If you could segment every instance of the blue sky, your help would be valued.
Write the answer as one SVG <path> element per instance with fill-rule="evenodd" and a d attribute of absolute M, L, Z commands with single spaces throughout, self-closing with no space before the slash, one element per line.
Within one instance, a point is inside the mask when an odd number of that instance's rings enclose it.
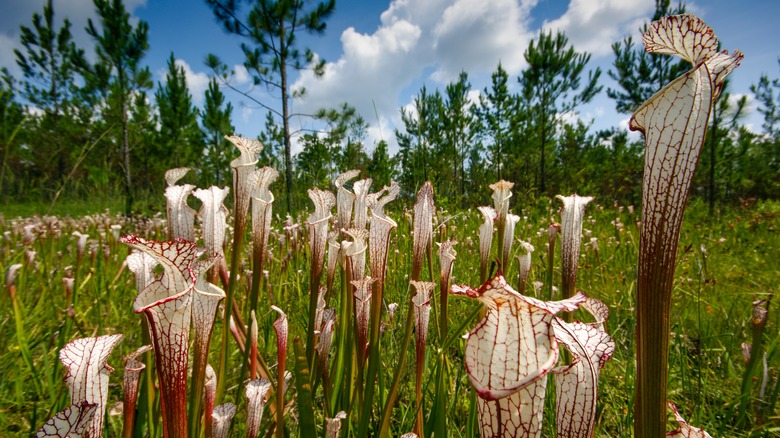
<path fill-rule="evenodd" d="M 577 50 L 591 52 L 590 68 L 601 67 L 604 88 L 616 86 L 607 75 L 614 57 L 610 45 L 628 34 L 639 40 L 639 27 L 653 14 L 654 0 L 405 0 L 383 1 L 339 0 L 323 36 L 301 38 L 301 42 L 327 61 L 326 76 L 318 79 L 307 73 L 293 77 L 293 87 L 305 87 L 306 97 L 293 101 L 293 112 L 308 114 L 322 107 L 335 107 L 345 101 L 356 107 L 370 124 L 368 147 L 381 138 L 396 146 L 393 131 L 400 123 L 400 109 L 408 105 L 422 86 L 441 89 L 462 70 L 468 72 L 474 97 L 489 84 L 491 74 L 500 60 L 509 73 L 513 87 L 524 66 L 523 53 L 529 42 L 541 29 L 563 30 Z M 125 0 L 134 18 L 149 22 L 150 49 L 145 59 L 158 83 L 163 80 L 168 57 L 172 51 L 185 70 L 195 103 L 201 105 L 210 72 L 202 62 L 208 53 L 216 53 L 237 72 L 233 80 L 238 88 L 250 88 L 249 79 L 242 67 L 241 39 L 224 33 L 204 2 L 196 0 Z M 725 0 L 699 0 L 687 3 L 688 12 L 701 16 L 715 31 L 725 50 L 739 49 L 746 55 L 742 65 L 732 75 L 732 94 L 753 96 L 749 88 L 763 73 L 772 78 L 779 77 L 780 35 L 777 20 L 780 15 L 780 1 L 756 0 L 737 3 Z M 17 72 L 12 49 L 18 47 L 19 25 L 31 23 L 32 12 L 41 11 L 44 0 L 2 0 L 4 13 L 0 19 L 0 65 Z M 77 43 L 89 52 L 93 46 L 83 29 L 88 17 L 95 17 L 91 0 L 54 0 L 57 17 L 71 19 Z M 595 129 L 626 125 L 629 115 L 615 113 L 614 103 L 604 91 L 589 104 L 581 108 L 577 117 L 592 122 Z M 227 89 L 225 93 L 234 103 L 234 124 L 239 134 L 255 137 L 262 129 L 266 112 Z M 745 123 L 760 131 L 761 118 L 751 103 Z M 269 106 L 279 107 L 279 98 L 255 89 L 253 95 Z M 303 116 L 292 120 L 296 129 L 318 129 L 317 125 Z"/>

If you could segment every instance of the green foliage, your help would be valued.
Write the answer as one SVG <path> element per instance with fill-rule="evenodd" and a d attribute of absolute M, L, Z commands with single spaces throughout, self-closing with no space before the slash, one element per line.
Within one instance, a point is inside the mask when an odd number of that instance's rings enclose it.
<path fill-rule="evenodd" d="M 314 53 L 308 49 L 301 52 L 297 39 L 300 33 L 322 34 L 326 27 L 325 21 L 335 10 L 335 0 L 328 0 L 311 4 L 307 2 L 282 0 L 246 0 L 251 6 L 246 16 L 242 16 L 241 0 L 207 0 L 217 19 L 227 31 L 245 39 L 241 46 L 245 59 L 244 65 L 253 77 L 255 85 L 262 84 L 277 90 L 281 98 L 281 110 L 274 109 L 245 92 L 242 94 L 267 109 L 280 119 L 283 129 L 285 190 L 286 210 L 290 212 L 293 206 L 293 166 L 289 103 L 290 96 L 289 83 L 290 70 L 301 70 L 305 68 L 312 68 L 310 64 L 314 61 Z M 226 71 L 215 56 L 211 55 L 209 64 L 213 68 Z M 325 59 L 320 59 L 313 69 L 318 76 L 323 73 Z"/>
<path fill-rule="evenodd" d="M 206 91 L 203 111 L 201 113 L 201 121 L 206 150 L 207 159 L 200 167 L 201 173 L 201 179 L 205 186 L 215 185 L 221 187 L 230 182 L 229 163 L 232 157 L 233 146 L 224 137 L 233 133 L 234 129 L 231 120 L 233 107 L 230 102 L 225 103 L 225 97 L 220 89 L 216 79 L 212 78 Z M 269 149 L 269 142 L 264 141 L 265 148 Z"/>
<path fill-rule="evenodd" d="M 204 147 L 201 132 L 197 123 L 198 112 L 192 104 L 192 97 L 187 87 L 184 67 L 176 65 L 174 56 L 172 52 L 167 63 L 168 69 L 164 83 L 158 83 L 158 87 L 155 97 L 158 106 L 160 123 L 159 142 L 165 150 L 161 157 L 170 157 L 165 163 L 165 168 L 190 166 L 198 164 L 204 151 Z M 218 105 L 215 110 L 219 111 Z"/>
<path fill-rule="evenodd" d="M 84 55 L 82 50 L 76 48 L 72 38 L 69 22 L 66 18 L 58 29 L 53 5 L 50 1 L 44 5 L 43 14 L 33 13 L 32 27 L 20 26 L 22 50 L 15 49 L 16 60 L 23 74 L 21 95 L 31 107 L 37 110 L 28 118 L 24 141 L 29 155 L 31 177 L 40 184 L 47 199 L 67 182 L 67 175 L 72 171 L 78 156 L 77 148 L 88 139 L 88 120 L 92 111 L 85 105 L 78 87 L 77 64 Z"/>
<path fill-rule="evenodd" d="M 588 78 L 580 91 L 581 77 L 590 58 L 590 54 L 577 52 L 569 45 L 568 38 L 560 32 L 555 35 L 541 31 L 536 42 L 533 39 L 523 55 L 530 66 L 524 71 L 519 79 L 522 87 L 522 95 L 529 105 L 530 117 L 535 131 L 537 143 L 540 151 L 539 164 L 539 189 L 545 193 L 547 183 L 545 174 L 546 154 L 548 145 L 554 137 L 559 118 L 575 110 L 581 104 L 589 102 L 602 89 L 597 84 L 601 69 L 588 72 Z"/>
<path fill-rule="evenodd" d="M 148 24 L 140 20 L 135 27 L 131 22 L 130 16 L 121 0 L 94 0 L 100 22 L 99 29 L 92 20 L 88 19 L 87 33 L 96 41 L 97 63 L 90 65 L 82 59 L 80 65 L 85 71 L 88 85 L 106 99 L 104 122 L 108 125 L 112 145 L 105 146 L 119 151 L 119 167 L 123 176 L 126 205 L 125 213 L 129 215 L 133 208 L 134 191 L 131 146 L 129 137 L 132 96 L 135 92 L 149 89 L 152 85 L 149 68 L 141 65 L 141 61 L 148 48 Z"/>

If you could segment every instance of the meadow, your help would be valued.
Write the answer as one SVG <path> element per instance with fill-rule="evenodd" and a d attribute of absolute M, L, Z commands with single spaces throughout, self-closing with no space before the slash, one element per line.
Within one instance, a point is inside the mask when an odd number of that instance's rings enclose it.
<path fill-rule="evenodd" d="M 311 207 L 290 217 L 291 169 L 286 167 L 286 209 L 274 204 L 272 185 L 280 175 L 274 167 L 259 167 L 264 146 L 259 139 L 225 136 L 240 152 L 232 161 L 233 187 L 197 188 L 186 166 L 165 171 L 165 213 L 124 216 L 107 212 L 81 216 L 0 216 L 5 293 L 1 298 L 0 433 L 44 437 L 223 437 L 232 436 L 421 437 L 648 437 L 770 436 L 778 434 L 778 319 L 771 303 L 778 280 L 777 201 L 745 199 L 735 206 L 689 198 L 714 102 L 723 90 L 725 77 L 742 62 L 742 52 L 720 51 L 712 30 L 693 15 L 675 15 L 655 21 L 642 36 L 648 51 L 679 55 L 693 66 L 637 108 L 629 128 L 643 132 L 646 145 L 641 207 L 576 194 L 546 198 L 504 179 L 476 190 L 478 204 L 468 208 L 442 193 L 440 202 L 432 184 L 374 183 L 369 172 L 350 169 L 307 191 Z M 127 195 L 127 212 L 133 208 L 133 192 Z"/>
<path fill-rule="evenodd" d="M 75 338 L 120 333 L 126 335 L 107 361 L 117 370 L 111 376 L 105 436 L 121 436 L 121 358 L 143 345 L 142 316 L 133 312 L 136 283 L 124 262 L 131 249 L 119 242 L 120 235 L 136 234 L 144 238 L 166 240 L 167 233 L 164 215 L 130 218 L 107 212 L 78 217 L 33 216 L 0 218 L 0 230 L 4 235 L 0 258 L 4 269 L 21 262 L 13 297 L 7 284 L 0 301 L 0 370 L 0 436 L 27 436 L 69 403 L 58 353 L 63 344 Z M 771 298 L 778 285 L 778 223 L 780 204 L 768 201 L 724 209 L 710 217 L 703 202 L 694 201 L 685 216 L 676 271 L 672 311 L 669 396 L 691 423 L 704 428 L 713 436 L 774 436 L 780 429 L 776 406 L 778 391 L 778 314 L 771 302 L 765 331 L 759 335 L 766 352 L 764 364 L 751 371 L 746 390 L 742 381 L 746 371 L 742 343 L 753 344 L 753 301 Z M 587 207 L 576 288 L 606 303 L 611 313 L 605 327 L 617 344 L 613 356 L 602 370 L 595 436 L 623 437 L 632 435 L 635 302 L 638 250 L 638 210 L 632 206 L 600 204 L 598 198 Z M 381 362 L 377 376 L 377 396 L 385 401 L 400 350 L 410 349 L 391 425 L 392 436 L 411 431 L 415 424 L 414 346 L 403 344 L 405 301 L 412 264 L 412 222 L 411 199 L 393 202 L 386 213 L 399 224 L 392 233 L 385 285 Z M 285 221 L 277 214 L 271 225 L 265 292 L 258 303 L 259 353 L 274 368 L 276 345 L 272 324 L 277 315 L 269 307 L 273 303 L 284 308 L 289 319 L 290 338 L 305 338 L 309 301 L 310 235 L 303 214 Z M 452 283 L 479 285 L 479 214 L 475 208 L 463 211 L 438 211 L 434 218 L 434 241 L 457 240 Z M 510 205 L 510 210 L 521 217 L 514 236 L 535 246 L 529 281 L 545 282 L 548 274 L 545 247 L 549 222 L 560 221 L 558 200 L 540 200 L 532 205 Z M 470 388 L 463 366 L 464 340 L 459 338 L 445 348 L 450 368 L 444 390 L 448 393 L 447 426 L 450 436 L 475 436 L 469 420 Z M 424 375 L 423 408 L 427 422 L 433 422 L 438 338 L 431 334 Z M 473 327 L 475 302 L 450 296 L 449 307 L 450 330 L 461 336 Z M 239 382 L 240 351 L 234 350 L 226 388 L 227 399 L 242 403 L 234 394 Z M 244 309 L 250 285 L 250 275 L 238 275 L 235 300 Z M 741 393 L 749 391 L 749 422 L 736 425 Z M 212 362 L 217 363 L 221 322 L 217 319 L 211 350 Z M 515 284 L 519 269 L 515 262 L 502 269 L 510 284 Z M 561 250 L 556 251 L 552 284 L 560 284 Z M 298 436 L 295 408 L 286 421 L 290 436 Z M 246 413 L 239 408 L 233 432 L 243 432 Z M 436 333 L 438 302 L 432 304 L 431 333 Z M 90 235 L 80 256 L 76 232 Z M 438 282 L 436 270 L 423 269 L 422 278 Z M 552 436 L 553 419 L 545 416 L 545 436 Z M 271 429 L 274 418 L 266 413 L 261 431 Z M 386 312 L 391 303 L 402 304 L 392 318 Z M 316 414 L 317 428 L 323 428 L 324 414 Z M 323 404 L 321 393 L 314 397 L 315 406 Z M 338 290 L 343 277 L 336 276 L 334 290 Z M 352 416 L 346 428 L 357 427 Z M 491 201 L 485 187 L 485 205 Z M 338 297 L 331 298 L 338 309 Z"/>

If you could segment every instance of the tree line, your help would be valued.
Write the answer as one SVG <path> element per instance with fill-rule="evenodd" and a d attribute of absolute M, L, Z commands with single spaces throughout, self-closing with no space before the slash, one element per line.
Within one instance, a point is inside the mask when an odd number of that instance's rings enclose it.
<path fill-rule="evenodd" d="M 196 169 L 197 185 L 228 185 L 232 179 L 228 164 L 235 154 L 224 135 L 233 133 L 233 109 L 224 92 L 236 92 L 267 110 L 260 139 L 265 145 L 260 162 L 279 169 L 282 182 L 275 191 L 282 206 L 291 212 L 307 206 L 306 189 L 313 186 L 328 187 L 335 176 L 346 169 L 361 169 L 382 185 L 395 178 L 409 195 L 426 180 L 432 181 L 441 204 L 455 208 L 472 205 L 484 196 L 484 186 L 499 179 L 513 180 L 519 197 L 529 200 L 561 193 L 577 192 L 631 204 L 639 203 L 644 146 L 618 127 L 597 132 L 577 117 L 577 110 L 603 90 L 600 69 L 588 70 L 589 54 L 575 51 L 564 33 L 541 31 L 523 52 L 528 66 L 514 79 L 498 63 L 489 84 L 475 101 L 467 71 L 441 89 L 420 88 L 410 107 L 401 110 L 403 125 L 394 132 L 400 150 L 393 154 L 385 141 L 368 145 L 366 120 L 348 103 L 311 114 L 324 128 L 315 132 L 295 132 L 290 128 L 292 94 L 288 80 L 295 71 L 306 68 L 322 75 L 324 63 L 297 42 L 301 34 L 322 34 L 336 3 L 332 0 L 322 2 L 247 0 L 248 9 L 238 0 L 206 0 L 219 24 L 241 42 L 246 67 L 256 85 L 279 94 L 281 105 L 271 105 L 250 92 L 233 87 L 232 72 L 215 54 L 207 54 L 206 64 L 213 72 L 200 109 L 195 106 L 182 68 L 170 53 L 165 79 L 155 84 L 143 58 L 148 50 L 148 26 L 142 19 L 133 24 L 122 0 L 94 0 L 97 19 L 88 21 L 86 31 L 95 43 L 95 56 L 88 57 L 73 41 L 69 19 L 57 20 L 51 0 L 27 24 L 21 27 L 20 48 L 14 52 L 23 77 L 17 79 L 4 69 L 0 86 L 0 202 L 55 201 L 63 196 L 80 197 L 97 192 L 125 198 L 125 213 L 142 210 L 148 199 L 156 199 L 166 169 L 186 166 Z M 747 98 L 731 99 L 727 86 L 714 108 L 693 191 L 715 207 L 718 203 L 753 198 L 776 198 L 780 192 L 780 80 L 763 76 L 751 87 L 765 122 L 758 134 L 741 125 Z M 605 90 L 619 112 L 629 115 L 664 84 L 691 67 L 669 57 L 648 54 L 629 37 L 613 44 L 614 62 L 608 73 L 618 87 Z M 668 0 L 658 0 L 654 18 L 685 11 L 683 7 L 671 8 Z M 297 138 L 303 150 L 293 157 L 292 138 Z"/>

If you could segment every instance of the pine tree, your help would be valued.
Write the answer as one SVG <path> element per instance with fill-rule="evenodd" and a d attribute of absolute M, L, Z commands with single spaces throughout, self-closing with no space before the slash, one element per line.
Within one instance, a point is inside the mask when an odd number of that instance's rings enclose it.
<path fill-rule="evenodd" d="M 164 83 L 159 82 L 155 97 L 159 111 L 160 121 L 160 143 L 165 146 L 169 157 L 173 158 L 171 165 L 175 167 L 190 166 L 203 154 L 203 142 L 197 122 L 198 113 L 192 102 L 192 97 L 187 86 L 184 68 L 176 64 L 174 54 L 171 53 L 167 65 L 168 69 Z"/>
<path fill-rule="evenodd" d="M 519 80 L 522 87 L 522 95 L 530 107 L 530 115 L 537 138 L 540 153 L 539 166 L 539 190 L 546 192 L 546 156 L 556 134 L 557 122 L 559 115 L 573 111 L 580 105 L 588 102 L 601 90 L 601 86 L 597 86 L 597 81 L 600 75 L 600 68 L 589 72 L 585 83 L 581 84 L 581 77 L 590 58 L 590 54 L 577 52 L 570 46 L 566 35 L 559 32 L 555 35 L 541 31 L 537 40 L 532 40 L 524 55 L 529 66 L 522 74 Z"/>
<path fill-rule="evenodd" d="M 442 97 L 438 90 L 430 94 L 424 85 L 413 101 L 414 111 L 408 111 L 402 108 L 401 114 L 404 130 L 395 129 L 395 133 L 399 148 L 401 171 L 399 178 L 399 185 L 412 193 L 426 181 L 431 181 L 434 185 L 435 189 L 439 189 L 438 175 L 440 170 L 433 153 L 433 148 L 438 142 L 440 131 L 440 109 L 443 104 Z"/>
<path fill-rule="evenodd" d="M 472 106 L 468 96 L 471 86 L 469 82 L 467 73 L 461 72 L 457 81 L 448 84 L 445 89 L 445 101 L 441 108 L 441 142 L 439 149 L 441 162 L 449 165 L 443 168 L 449 169 L 447 178 L 451 183 L 446 185 L 447 190 L 442 193 L 447 193 L 456 203 L 461 204 L 466 193 L 466 185 L 467 181 L 466 166 L 477 130 L 476 125 L 477 120 L 472 110 Z"/>
<path fill-rule="evenodd" d="M 13 152 L 14 145 L 18 143 L 17 138 L 25 118 L 22 106 L 15 99 L 15 85 L 14 80 L 7 69 L 3 68 L 0 72 L 2 75 L 2 80 L 0 83 L 0 150 L 2 154 L 2 162 L 0 162 L 0 197 L 4 198 L 6 194 L 11 192 L 6 183 L 6 178 L 7 174 L 12 180 L 14 172 L 7 172 L 11 166 L 12 161 L 16 161 Z M 18 166 L 14 166 L 18 170 Z"/>
<path fill-rule="evenodd" d="M 220 89 L 216 79 L 212 78 L 206 91 L 204 105 L 201 115 L 201 121 L 204 139 L 206 144 L 206 154 L 208 158 L 201 168 L 203 172 L 202 179 L 206 186 L 214 184 L 221 187 L 229 181 L 229 164 L 233 153 L 231 144 L 223 136 L 233 134 L 234 128 L 231 121 L 233 107 L 230 102 L 225 103 L 225 97 Z"/>
<path fill-rule="evenodd" d="M 486 148 L 492 178 L 499 180 L 504 178 L 506 159 L 512 148 L 512 129 L 518 114 L 518 98 L 509 93 L 508 84 L 508 75 L 499 62 L 496 71 L 491 74 L 491 87 L 485 89 L 480 95 L 480 103 L 476 108 L 476 114 L 480 121 L 479 127 L 481 128 L 479 134 Z"/>
<path fill-rule="evenodd" d="M 293 167 L 290 122 L 291 118 L 289 80 L 290 70 L 299 70 L 310 67 L 314 60 L 314 54 L 309 50 L 299 51 L 297 39 L 301 33 L 320 34 L 324 32 L 326 25 L 325 21 L 335 9 L 335 0 L 319 2 L 310 7 L 308 2 L 301 0 L 246 0 L 253 5 L 244 19 L 239 18 L 241 0 L 206 0 L 217 18 L 228 32 L 238 35 L 247 41 L 241 45 L 245 56 L 245 66 L 252 74 L 257 85 L 262 84 L 269 88 L 277 90 L 281 99 L 281 112 L 273 109 L 256 99 L 252 99 L 281 119 L 283 131 L 286 193 L 286 206 L 289 213 L 292 209 Z M 317 74 L 323 74 L 324 60 L 320 60 L 313 68 Z M 212 61 L 211 67 L 218 66 Z M 210 57 L 214 62 L 217 57 Z"/>
<path fill-rule="evenodd" d="M 375 145 L 372 155 L 367 167 L 367 172 L 371 177 L 377 186 L 382 186 L 389 185 L 390 181 L 396 178 L 397 156 L 390 156 L 387 142 L 382 140 Z"/>
<path fill-rule="evenodd" d="M 35 154 L 34 163 L 50 183 L 60 184 L 70 167 L 69 157 L 72 152 L 78 112 L 78 88 L 76 84 L 76 60 L 84 54 L 76 48 L 72 38 L 70 21 L 66 19 L 57 27 L 52 0 L 48 0 L 44 6 L 42 15 L 36 12 L 32 18 L 32 27 L 20 26 L 23 51 L 15 48 L 16 61 L 23 74 L 22 94 L 29 104 L 40 111 L 31 127 L 37 134 L 29 136 L 30 147 Z"/>
<path fill-rule="evenodd" d="M 141 20 L 134 27 L 131 23 L 130 16 L 121 0 L 94 0 L 95 5 L 100 22 L 99 27 L 89 18 L 86 30 L 96 43 L 97 64 L 90 66 L 83 60 L 81 64 L 86 73 L 86 80 L 102 95 L 108 106 L 104 119 L 110 125 L 115 123 L 119 128 L 119 132 L 114 134 L 114 142 L 119 152 L 125 192 L 125 213 L 129 215 L 133 209 L 134 193 L 130 138 L 130 114 L 133 93 L 152 88 L 151 74 L 148 68 L 141 65 L 141 61 L 148 48 L 148 24 Z"/>

